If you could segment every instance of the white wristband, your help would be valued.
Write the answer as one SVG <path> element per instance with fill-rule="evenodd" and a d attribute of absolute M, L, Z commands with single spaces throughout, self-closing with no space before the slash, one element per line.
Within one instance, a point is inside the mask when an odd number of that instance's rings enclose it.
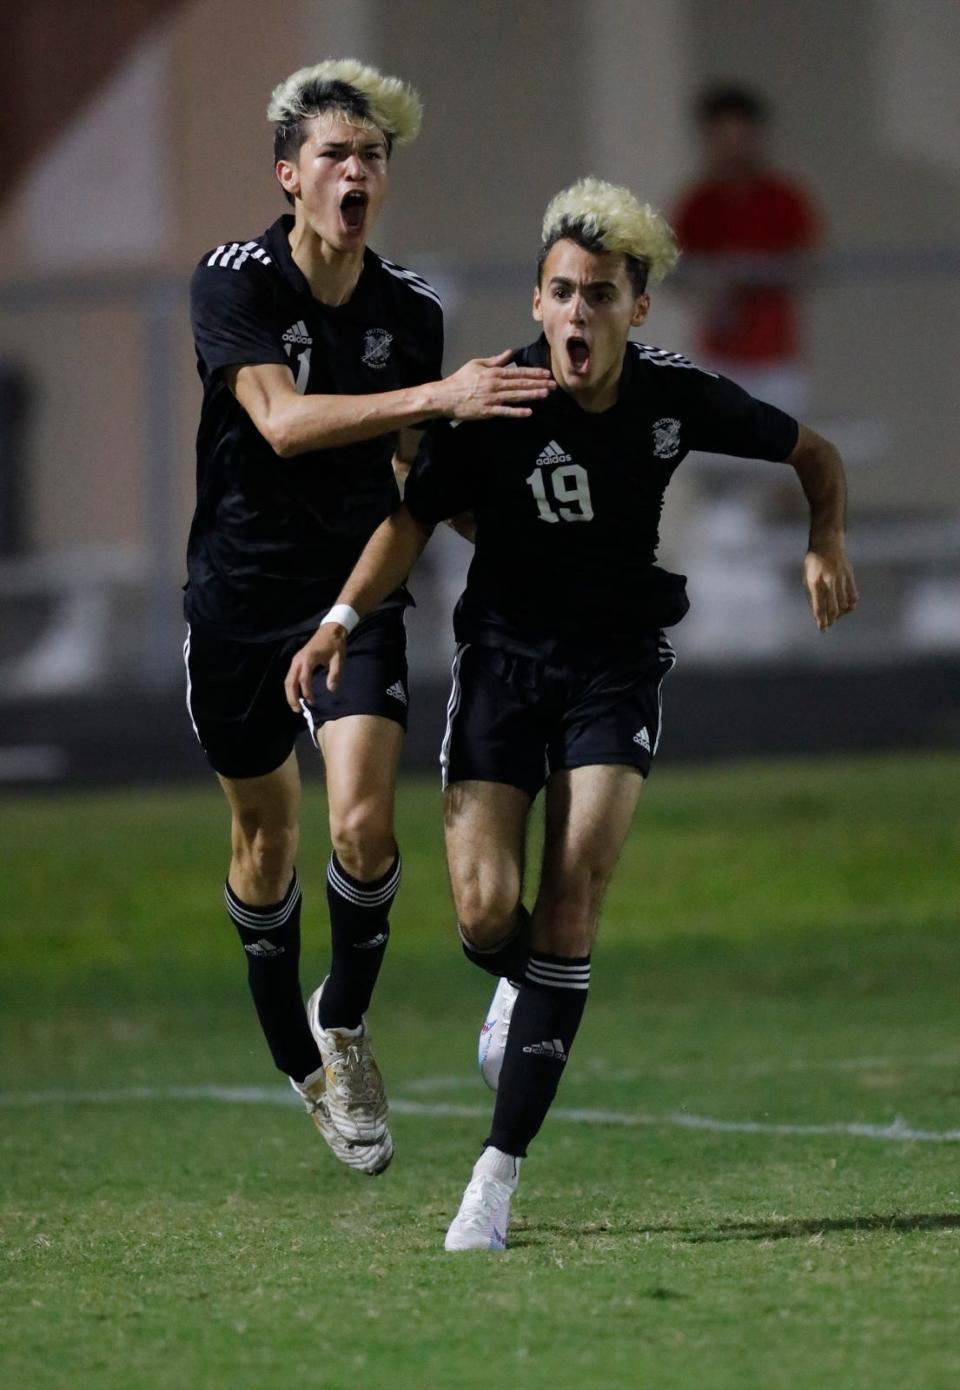
<path fill-rule="evenodd" d="M 344 627 L 348 633 L 352 632 L 360 620 L 359 616 L 353 608 L 346 604 L 336 604 L 329 611 L 321 622 L 321 626 L 328 624 L 338 624 Z"/>

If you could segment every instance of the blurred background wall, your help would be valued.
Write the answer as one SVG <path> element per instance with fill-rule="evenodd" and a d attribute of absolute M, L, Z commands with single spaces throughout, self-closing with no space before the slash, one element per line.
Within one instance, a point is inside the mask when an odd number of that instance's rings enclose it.
<path fill-rule="evenodd" d="M 669 212 L 697 165 L 690 101 L 706 81 L 725 79 L 755 85 L 773 104 L 772 158 L 812 189 L 827 228 L 825 249 L 806 293 L 812 423 L 838 441 L 848 460 L 853 500 L 851 542 L 863 589 L 860 612 L 822 639 L 806 615 L 797 582 L 804 541 L 802 510 L 782 498 L 782 477 L 770 464 L 733 472 L 719 488 L 704 461 L 687 461 L 668 500 L 664 558 L 689 573 L 695 610 L 676 638 L 682 657 L 698 670 L 767 673 L 865 670 L 922 676 L 937 739 L 958 732 L 951 682 L 960 647 L 960 515 L 955 458 L 960 402 L 954 383 L 960 335 L 960 96 L 953 60 L 960 47 L 960 7 L 952 0 L 803 0 L 543 0 L 492 0 L 480 6 L 432 0 L 74 0 L 35 0 L 0 14 L 0 77 L 8 95 L 0 208 L 0 777 L 67 764 L 22 753 L 23 708 L 63 724 L 64 707 L 114 710 L 124 691 L 157 701 L 156 712 L 179 700 L 179 587 L 193 492 L 193 439 L 200 397 L 186 312 L 186 280 L 202 252 L 224 240 L 256 236 L 281 212 L 264 109 L 271 87 L 296 67 L 333 55 L 358 55 L 416 84 L 425 99 L 424 134 L 394 158 L 392 195 L 373 246 L 434 279 L 448 307 L 447 366 L 530 339 L 529 297 L 540 218 L 550 195 L 584 172 L 626 183 Z M 431 547 L 413 623 L 414 661 L 425 680 L 441 683 L 446 652 L 419 634 L 445 620 L 468 554 L 453 536 Z M 657 293 L 642 339 L 695 354 L 692 299 L 667 287 Z M 32 733 L 28 747 L 53 749 L 49 734 Z"/>

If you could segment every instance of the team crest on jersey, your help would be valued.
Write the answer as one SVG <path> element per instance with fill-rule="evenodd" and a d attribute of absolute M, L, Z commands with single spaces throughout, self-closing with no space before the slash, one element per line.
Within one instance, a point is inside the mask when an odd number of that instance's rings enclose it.
<path fill-rule="evenodd" d="M 680 450 L 680 437 L 681 421 L 672 417 L 663 417 L 653 424 L 654 456 L 660 459 L 670 459 L 676 456 Z"/>
<path fill-rule="evenodd" d="M 393 337 L 386 329 L 372 328 L 365 333 L 362 360 L 365 365 L 377 369 L 383 368 L 388 363 Z"/>

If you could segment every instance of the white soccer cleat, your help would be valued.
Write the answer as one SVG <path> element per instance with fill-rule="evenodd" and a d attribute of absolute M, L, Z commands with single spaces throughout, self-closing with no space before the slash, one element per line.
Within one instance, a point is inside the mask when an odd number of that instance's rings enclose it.
<path fill-rule="evenodd" d="M 519 991 L 507 978 L 501 978 L 494 993 L 479 1037 L 478 1054 L 479 1068 L 483 1079 L 490 1089 L 497 1091 L 512 1013 Z"/>
<path fill-rule="evenodd" d="M 510 1210 L 510 1202 L 518 1183 L 520 1160 L 489 1146 L 481 1155 L 474 1167 L 472 1177 L 466 1188 L 458 1211 L 446 1233 L 444 1247 L 446 1251 L 490 1250 L 501 1251 L 505 1249 Z"/>
<path fill-rule="evenodd" d="M 307 1006 L 308 1025 L 320 1051 L 326 1078 L 325 1104 L 330 1118 L 342 1137 L 352 1143 L 367 1145 L 378 1144 L 387 1133 L 388 1105 L 382 1076 L 372 1054 L 369 1031 L 364 1021 L 357 1029 L 323 1029 L 319 1021 L 319 1006 L 325 981 L 310 997 Z"/>
<path fill-rule="evenodd" d="M 377 1143 L 364 1145 L 351 1142 L 343 1138 L 331 1120 L 326 1101 L 324 1072 L 320 1071 L 314 1079 L 299 1083 L 290 1077 L 291 1086 L 301 1098 L 317 1129 L 337 1159 L 352 1169 L 371 1175 L 379 1175 L 390 1165 L 394 1151 L 392 1137 L 387 1129 Z"/>

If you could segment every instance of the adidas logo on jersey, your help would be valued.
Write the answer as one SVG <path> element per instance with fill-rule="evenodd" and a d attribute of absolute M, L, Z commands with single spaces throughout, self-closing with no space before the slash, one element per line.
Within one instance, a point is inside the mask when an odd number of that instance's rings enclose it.
<path fill-rule="evenodd" d="M 555 440 L 551 440 L 536 459 L 536 466 L 541 467 L 571 462 L 573 457 L 562 448 Z"/>
<path fill-rule="evenodd" d="M 308 332 L 304 321 L 300 320 L 285 331 L 282 336 L 282 341 L 285 343 L 308 346 L 312 346 L 313 340 Z"/>
<path fill-rule="evenodd" d="M 253 956 L 260 957 L 275 957 L 285 953 L 285 948 L 280 946 L 276 946 L 266 939 L 262 938 L 255 942 L 244 945 L 244 948 L 247 953 Z"/>
<path fill-rule="evenodd" d="M 405 706 L 408 704 L 406 693 L 401 682 L 399 680 L 388 687 L 385 693 L 389 696 L 398 700 Z"/>
<path fill-rule="evenodd" d="M 564 1050 L 562 1040 L 557 1039 L 543 1041 L 541 1043 L 523 1046 L 523 1053 L 550 1057 L 556 1060 L 565 1062 L 568 1058 Z"/>
<path fill-rule="evenodd" d="M 633 741 L 649 753 L 651 747 L 649 734 L 647 729 L 644 725 L 633 737 Z"/>

